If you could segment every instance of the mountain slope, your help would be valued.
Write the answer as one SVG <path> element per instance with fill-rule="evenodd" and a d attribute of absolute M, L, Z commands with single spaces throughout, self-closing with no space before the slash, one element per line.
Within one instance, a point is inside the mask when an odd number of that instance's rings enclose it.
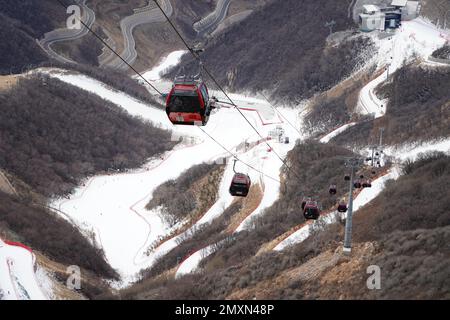
<path fill-rule="evenodd" d="M 385 116 L 381 118 L 368 121 L 358 124 L 333 139 L 336 143 L 346 145 L 350 142 L 352 146 L 362 146 L 378 140 L 379 134 L 378 128 L 384 127 L 385 131 L 383 140 L 386 145 L 397 145 L 407 143 L 414 143 L 447 137 L 450 133 L 450 104 L 450 67 L 437 68 L 419 67 L 412 65 L 406 65 L 393 75 L 391 81 L 378 90 L 378 95 L 389 99 Z"/>
<path fill-rule="evenodd" d="M 368 45 L 363 41 L 344 42 L 336 47 L 326 44 L 330 29 L 323 25 L 333 19 L 336 23 L 334 31 L 348 30 L 354 27 L 352 20 L 348 18 L 348 7 L 351 1 L 309 0 L 300 2 L 291 0 L 285 1 L 273 1 L 254 12 L 243 21 L 234 25 L 208 43 L 202 58 L 221 85 L 226 86 L 232 90 L 247 91 L 268 90 L 275 93 L 275 97 L 291 102 L 308 97 L 315 93 L 328 88 L 352 72 L 359 59 L 356 53 Z M 195 70 L 196 66 L 191 62 L 191 57 L 185 56 L 182 63 L 189 70 Z"/>
<path fill-rule="evenodd" d="M 39 192 L 47 196 L 68 194 L 86 176 L 105 171 L 139 167 L 147 158 L 170 149 L 173 145 L 170 141 L 170 134 L 146 124 L 135 118 L 130 117 L 119 109 L 94 96 L 82 92 L 53 79 L 21 79 L 20 84 L 6 93 L 0 94 L 1 107 L 0 144 L 0 166 L 21 179 Z"/>
<path fill-rule="evenodd" d="M 0 3 L 0 53 L 2 56 L 0 63 L 0 74 L 17 73 L 22 73 L 22 68 L 31 65 L 36 65 L 49 59 L 44 51 L 37 45 L 36 40 L 42 37 L 45 33 L 62 26 L 66 19 L 65 11 L 61 10 L 61 6 L 55 1 L 48 0 L 36 1 L 15 1 L 1 0 Z"/>

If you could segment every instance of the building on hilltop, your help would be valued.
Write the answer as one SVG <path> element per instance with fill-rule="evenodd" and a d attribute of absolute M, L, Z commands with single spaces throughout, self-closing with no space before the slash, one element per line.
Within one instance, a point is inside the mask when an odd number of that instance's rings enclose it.
<path fill-rule="evenodd" d="M 411 20 L 417 17 L 420 11 L 420 5 L 419 1 L 399 0 L 393 0 L 390 6 L 381 7 L 376 5 L 363 5 L 362 12 L 359 16 L 360 28 L 361 31 L 368 32 L 376 30 L 384 31 L 387 29 L 395 29 L 401 26 L 401 22 Z"/>

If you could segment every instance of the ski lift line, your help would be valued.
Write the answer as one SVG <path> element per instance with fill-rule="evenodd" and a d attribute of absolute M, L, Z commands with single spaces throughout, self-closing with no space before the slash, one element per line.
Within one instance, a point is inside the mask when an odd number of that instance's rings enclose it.
<path fill-rule="evenodd" d="M 157 6 L 180 39 L 195 59 L 201 63 L 203 69 L 214 83 L 230 102 L 231 104 L 240 114 L 252 128 L 263 140 L 263 137 L 251 122 L 247 118 L 234 102 L 215 78 L 202 62 L 200 58 L 189 45 L 181 34 L 171 20 L 164 11 L 161 6 L 156 0 L 152 0 Z M 292 171 L 299 180 L 300 177 L 274 149 L 270 145 L 266 140 L 265 143 L 273 152 L 290 172 Z"/>
<path fill-rule="evenodd" d="M 202 131 L 212 140 L 228 153 L 238 161 L 242 163 L 246 166 L 253 170 L 270 179 L 281 184 L 281 181 L 266 174 L 262 171 L 257 169 L 251 165 L 239 159 L 239 157 L 224 146 L 214 138 L 202 128 L 201 127 L 197 127 Z"/>
<path fill-rule="evenodd" d="M 90 27 L 84 22 L 81 19 L 77 18 L 84 27 L 89 31 L 98 39 L 103 43 L 105 47 L 106 47 L 110 50 L 121 60 L 132 70 L 145 82 L 155 91 L 161 96 L 164 97 L 163 93 L 160 91 L 153 85 L 140 73 L 131 65 L 118 53 L 104 40 Z M 58 3 L 65 8 L 67 8 L 67 7 L 61 0 L 57 0 Z"/>
<path fill-rule="evenodd" d="M 248 123 L 261 139 L 265 139 L 264 138 L 261 134 L 243 113 L 240 109 L 229 96 L 212 75 L 206 67 L 204 67 L 205 72 L 206 72 L 216 85 L 219 89 L 219 90 L 223 92 L 226 97 L 245 120 Z M 294 171 L 292 169 L 286 162 L 272 147 L 267 141 L 263 141 L 273 152 L 288 170 L 294 172 L 295 175 L 300 179 L 299 175 Z"/>
<path fill-rule="evenodd" d="M 301 135 L 300 131 L 280 112 L 277 107 L 272 104 L 266 96 L 262 93 L 260 93 L 262 96 L 277 113 L 285 120 L 286 120 L 289 125 L 300 135 Z"/>
<path fill-rule="evenodd" d="M 154 86 L 140 73 L 132 66 L 118 53 L 110 46 L 90 27 L 80 19 L 78 19 L 82 25 L 86 28 L 109 49 L 127 65 L 134 72 L 141 78 L 154 90 L 161 96 L 164 97 L 163 93 Z M 236 105 L 224 90 L 218 83 L 209 71 L 204 67 L 202 62 L 203 68 L 219 89 L 219 90 L 223 92 L 227 99 L 231 102 L 230 105 L 234 106 L 254 130 L 263 140 L 263 137 L 239 109 Z M 188 44 L 169 18 L 156 0 L 153 0 L 182 41 L 189 51 L 195 58 L 201 62 L 200 58 Z M 274 150 L 266 140 L 265 142 L 266 144 L 280 160 L 288 169 L 290 172 L 292 169 Z M 271 179 L 280 183 L 280 181 L 274 178 L 267 175 L 266 174 L 243 162 L 247 166 Z M 228 152 L 232 154 L 212 137 L 203 130 L 201 130 Z M 65 8 L 67 7 L 61 0 L 57 0 L 58 3 Z M 295 175 L 299 178 L 298 174 L 293 171 Z"/>
<path fill-rule="evenodd" d="M 93 30 L 88 26 L 79 18 L 80 23 L 84 26 L 98 39 L 128 66 L 153 89 L 160 95 L 163 97 L 163 93 L 155 87 L 140 73 L 125 60 L 110 46 Z M 248 167 L 268 178 L 277 182 L 281 183 L 279 180 L 272 177 L 259 170 L 248 164 L 242 161 L 236 156 L 205 131 L 201 128 L 200 128 L 205 134 L 222 148 L 232 155 L 241 162 Z M 155 2 L 163 13 L 168 21 L 169 21 L 186 46 L 196 59 L 199 59 L 201 63 L 201 61 L 194 51 L 190 48 L 181 35 L 175 27 L 156 1 Z M 58 3 L 66 9 L 66 6 L 61 0 L 57 0 Z M 227 96 L 230 101 L 231 101 L 233 106 L 237 108 L 231 99 Z M 226 95 L 222 88 L 218 88 Z M 57 210 L 60 212 L 67 216 L 63 211 Z M 55 208 L 46 207 L 49 209 L 55 210 Z M 269 146 L 272 150 L 274 149 Z"/>

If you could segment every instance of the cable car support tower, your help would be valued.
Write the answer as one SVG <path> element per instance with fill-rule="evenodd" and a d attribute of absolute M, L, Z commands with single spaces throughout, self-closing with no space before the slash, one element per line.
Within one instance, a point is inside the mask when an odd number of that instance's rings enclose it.
<path fill-rule="evenodd" d="M 347 214 L 345 228 L 345 232 L 343 252 L 346 254 L 351 254 L 352 238 L 352 224 L 353 202 L 354 178 L 356 170 L 365 162 L 362 158 L 350 158 L 345 163 L 346 167 L 351 167 L 351 173 L 350 177 L 348 209 Z"/>

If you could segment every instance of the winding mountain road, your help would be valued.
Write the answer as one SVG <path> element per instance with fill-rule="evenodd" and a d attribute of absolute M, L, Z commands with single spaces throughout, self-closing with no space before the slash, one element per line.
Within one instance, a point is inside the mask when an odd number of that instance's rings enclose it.
<path fill-rule="evenodd" d="M 144 24 L 162 22 L 166 20 L 165 16 L 161 13 L 160 9 L 154 4 L 150 3 L 147 7 L 139 9 L 132 15 L 121 20 L 120 25 L 124 40 L 124 48 L 120 56 L 129 64 L 133 64 L 137 57 L 136 44 L 133 34 L 134 29 L 139 25 Z M 117 57 L 104 64 L 109 67 L 122 70 L 128 67 L 119 57 Z M 162 0 L 161 3 L 162 8 L 169 18 L 173 13 L 173 9 L 170 0 Z"/>
<path fill-rule="evenodd" d="M 83 37 L 89 33 L 89 29 L 82 25 L 81 29 L 70 29 L 66 28 L 53 30 L 45 34 L 43 39 L 37 41 L 40 47 L 51 57 L 60 62 L 65 63 L 74 63 L 74 61 L 62 56 L 56 52 L 51 48 L 51 45 L 58 42 L 75 40 Z M 96 20 L 95 12 L 86 5 L 86 0 L 80 0 L 79 4 L 82 9 L 82 15 L 81 19 L 90 29 Z"/>
<path fill-rule="evenodd" d="M 226 18 L 230 4 L 231 4 L 231 0 L 218 0 L 218 2 L 215 10 L 205 17 L 193 25 L 194 30 L 197 32 L 198 37 L 202 37 L 207 34 L 213 32 L 224 19 Z"/>
<path fill-rule="evenodd" d="M 120 25 L 124 41 L 124 48 L 120 56 L 129 64 L 133 64 L 137 57 L 136 44 L 133 34 L 134 28 L 142 24 L 161 22 L 165 22 L 165 17 L 155 3 L 150 1 L 147 7 L 136 9 L 134 14 L 121 20 Z M 51 48 L 52 44 L 64 41 L 71 41 L 79 39 L 88 34 L 89 30 L 83 25 L 81 29 L 70 29 L 66 28 L 54 30 L 45 34 L 43 39 L 37 41 L 38 45 L 50 56 L 60 62 L 65 63 L 74 63 L 74 61 L 59 54 Z M 99 58 L 101 65 L 110 67 L 116 69 L 126 69 L 127 65 L 119 57 L 115 56 L 104 49 L 102 54 Z M 82 20 L 90 29 L 96 20 L 95 12 L 86 5 L 86 0 L 80 0 L 79 4 L 82 9 Z M 173 13 L 173 9 L 170 0 L 161 0 L 161 7 L 169 18 Z M 110 45 L 115 46 L 111 41 L 113 41 L 110 36 Z"/>

